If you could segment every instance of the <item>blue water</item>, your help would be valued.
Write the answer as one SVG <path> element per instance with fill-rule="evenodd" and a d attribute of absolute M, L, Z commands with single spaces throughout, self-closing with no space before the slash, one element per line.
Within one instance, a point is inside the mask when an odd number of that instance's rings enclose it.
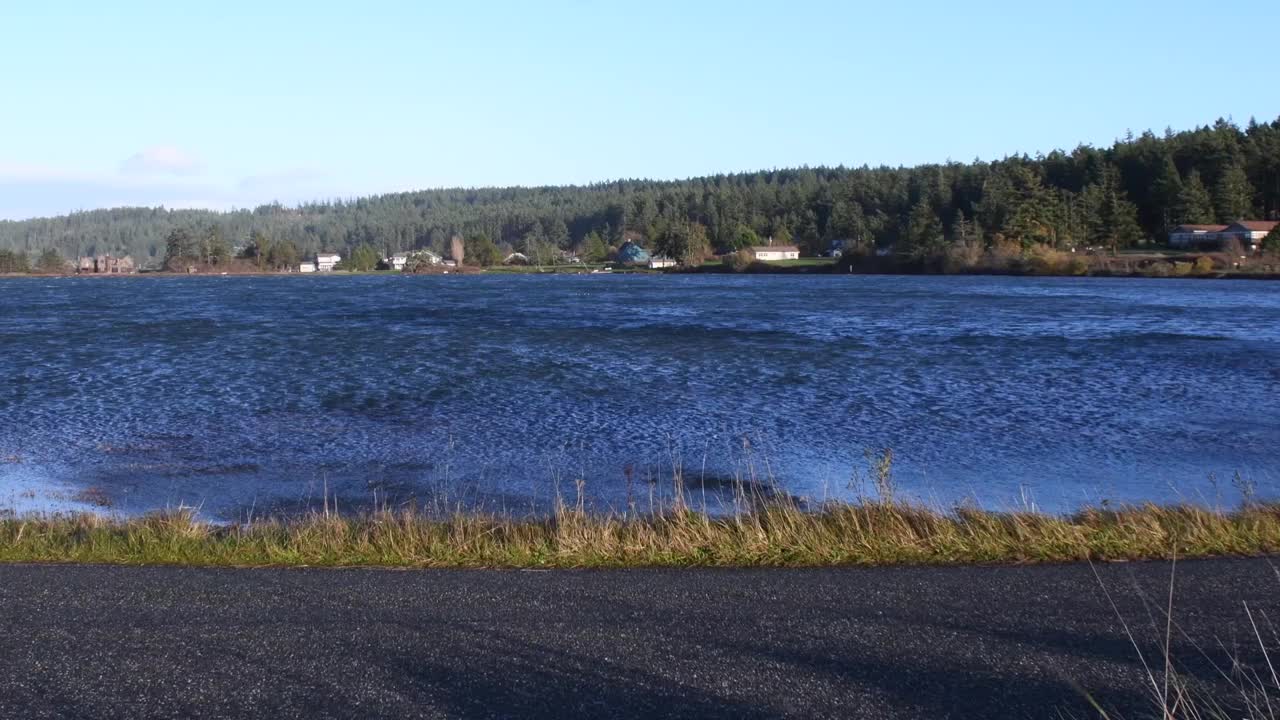
<path fill-rule="evenodd" d="M 722 502 L 726 477 L 775 482 L 795 495 L 816 499 L 860 492 L 867 448 L 893 448 L 895 480 L 906 494 L 946 504 L 970 499 L 999 508 L 1028 502 L 1059 511 L 1089 502 L 1188 499 L 1235 501 L 1242 483 L 1267 496 L 1280 490 L 1280 283 L 991 277 L 577 276 L 377 277 L 23 279 L 0 282 L 0 507 L 75 501 L 77 488 L 96 487 L 123 513 L 189 504 L 216 518 L 318 505 L 326 491 L 346 507 L 431 501 L 512 511 L 544 508 L 556 492 L 598 505 L 617 507 L 667 489 L 673 466 L 681 466 L 698 501 Z"/>

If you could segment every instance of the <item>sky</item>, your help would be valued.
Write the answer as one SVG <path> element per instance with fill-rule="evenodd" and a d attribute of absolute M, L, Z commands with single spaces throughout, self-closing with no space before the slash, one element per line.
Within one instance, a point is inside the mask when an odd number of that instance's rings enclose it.
<path fill-rule="evenodd" d="M 1270 121 L 1280 117 L 1272 30 L 1280 25 L 1280 4 L 1273 0 L 1011 2 L 860 2 L 845 0 L 606 2 L 602 0 L 339 2 L 188 2 L 0 2 L 0 220 L 127 205 L 230 209 L 440 187 L 579 184 L 622 178 L 667 179 L 800 165 L 908 165 L 1109 144 L 1129 130 L 1188 129 L 1224 117 Z"/>

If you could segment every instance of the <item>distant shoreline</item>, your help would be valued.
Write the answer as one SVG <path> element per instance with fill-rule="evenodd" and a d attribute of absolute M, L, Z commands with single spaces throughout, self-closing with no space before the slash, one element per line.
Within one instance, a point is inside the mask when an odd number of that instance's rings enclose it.
<path fill-rule="evenodd" d="M 113 274 L 103 273 L 0 273 L 0 280 L 23 279 L 63 279 L 196 278 L 239 277 L 377 277 L 498 276 L 568 276 L 603 275 L 690 276 L 703 275 L 726 276 L 890 276 L 913 277 L 979 277 L 983 276 L 1033 278 L 1095 278 L 1189 280 L 1250 280 L 1273 281 L 1280 280 L 1280 272 L 1263 273 L 1255 272 L 1220 271 L 1199 275 L 1155 275 L 1139 272 L 1121 272 L 1103 271 L 1084 274 L 1015 272 L 1011 271 L 910 272 L 899 269 L 841 271 L 834 265 L 823 266 L 754 268 L 738 272 L 718 267 L 705 267 L 664 269 L 628 268 L 596 273 L 568 268 L 526 269 L 514 270 L 510 269 L 470 268 L 446 272 L 410 273 L 391 271 L 339 271 L 308 273 L 269 271 L 256 272 L 236 271 L 201 273 L 179 273 L 163 271 Z"/>

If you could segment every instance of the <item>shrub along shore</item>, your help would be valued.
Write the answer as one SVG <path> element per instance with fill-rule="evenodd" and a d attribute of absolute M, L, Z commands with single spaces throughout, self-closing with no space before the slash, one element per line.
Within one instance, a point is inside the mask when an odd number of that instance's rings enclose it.
<path fill-rule="evenodd" d="M 463 513 L 437 517 L 409 511 L 340 516 L 332 513 L 228 525 L 204 522 L 187 510 L 121 520 L 91 514 L 0 519 L 0 563 L 94 563 L 140 565 L 236 566 L 581 568 L 596 567 L 783 567 L 860 565 L 1004 563 L 1143 560 L 1171 557 L 1254 556 L 1280 552 L 1280 505 L 1251 502 L 1231 511 L 1184 505 L 1086 509 L 1064 517 L 1032 512 L 994 512 L 964 508 L 944 512 L 899 502 L 870 501 L 830 504 L 812 510 L 776 498 L 740 514 L 716 516 L 679 508 L 664 513 L 597 515 L 566 507 L 546 518 L 512 518 Z"/>

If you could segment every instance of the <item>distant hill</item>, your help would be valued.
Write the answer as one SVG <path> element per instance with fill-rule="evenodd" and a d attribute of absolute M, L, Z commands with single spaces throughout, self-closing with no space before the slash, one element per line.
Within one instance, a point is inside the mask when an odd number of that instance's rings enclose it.
<path fill-rule="evenodd" d="M 130 253 L 140 264 L 162 262 L 171 230 L 216 234 L 230 246 L 245 246 L 254 232 L 274 242 L 290 241 L 305 256 L 320 250 L 346 251 L 364 243 L 386 253 L 426 247 L 447 254 L 450 236 L 488 236 L 503 250 L 579 246 L 587 242 L 617 247 L 626 233 L 655 239 L 675 225 L 697 228 L 716 249 L 733 249 L 771 236 L 815 255 L 837 239 L 857 248 L 894 246 L 900 251 L 931 252 L 955 242 L 974 243 L 995 239 L 1062 246 L 1093 244 L 1128 246 L 1163 238 L 1180 222 L 1204 223 L 1280 216 L 1280 121 L 1241 127 L 1223 120 L 1189 131 L 1129 136 L 1104 149 L 1083 146 L 1036 157 L 1014 156 L 991 162 L 933 164 L 907 168 L 797 168 L 669 181 L 627 180 L 584 186 L 427 190 L 291 208 L 274 205 L 233 212 L 131 208 L 87 211 L 59 217 L 0 222 L 0 247 L 35 255 L 52 247 L 68 258 L 94 253 Z"/>

